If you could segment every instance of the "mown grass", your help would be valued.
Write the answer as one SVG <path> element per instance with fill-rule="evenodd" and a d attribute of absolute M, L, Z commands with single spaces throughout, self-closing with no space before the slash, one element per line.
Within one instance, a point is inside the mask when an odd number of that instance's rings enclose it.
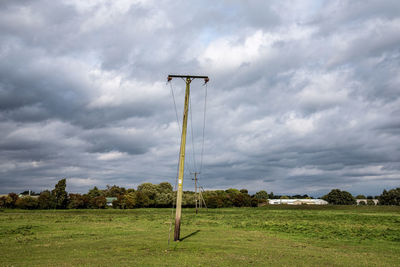
<path fill-rule="evenodd" d="M 30 211 L 16 210 L 5 210 L 0 213 L 0 246 L 1 266 L 173 266 L 181 265 L 186 266 L 310 266 L 400 266 L 400 207 L 390 207 L 276 206 L 269 206 L 261 208 L 238 208 L 203 210 L 196 216 L 193 209 L 183 209 L 181 241 L 168 243 L 171 209 L 101 210 Z"/>

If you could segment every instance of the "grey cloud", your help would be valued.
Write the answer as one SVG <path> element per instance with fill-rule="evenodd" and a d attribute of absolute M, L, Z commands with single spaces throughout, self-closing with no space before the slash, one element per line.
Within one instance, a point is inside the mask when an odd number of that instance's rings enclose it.
<path fill-rule="evenodd" d="M 302 193 L 321 195 L 333 188 L 341 188 L 356 193 L 377 195 L 384 188 L 398 184 L 400 151 L 398 126 L 399 86 L 399 5 L 397 1 L 331 1 L 321 4 L 317 1 L 287 4 L 280 1 L 245 3 L 238 1 L 211 2 L 197 1 L 189 3 L 182 1 L 124 3 L 116 1 L 106 6 L 102 3 L 69 3 L 50 1 L 9 1 L 0 3 L 0 131 L 3 137 L 0 141 L 0 157 L 2 169 L 0 176 L 0 193 L 32 189 L 37 191 L 52 187 L 59 177 L 69 177 L 69 191 L 84 192 L 93 185 L 119 184 L 125 186 L 135 186 L 144 181 L 154 182 L 167 181 L 174 183 L 179 145 L 179 131 L 168 87 L 163 84 L 170 73 L 209 74 L 204 167 L 200 183 L 206 188 L 247 187 L 251 192 L 263 189 L 279 194 Z M 192 122 L 188 135 L 186 175 L 195 169 L 192 150 L 194 146 L 198 168 L 200 159 L 204 89 L 200 80 L 192 82 Z M 182 115 L 184 81 L 172 80 L 180 119 Z M 191 187 L 188 178 L 185 186 Z"/>

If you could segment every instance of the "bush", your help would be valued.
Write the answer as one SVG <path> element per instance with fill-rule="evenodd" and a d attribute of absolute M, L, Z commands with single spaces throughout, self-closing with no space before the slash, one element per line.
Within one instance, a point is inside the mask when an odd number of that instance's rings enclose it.
<path fill-rule="evenodd" d="M 18 199 L 15 204 L 17 208 L 26 209 L 37 209 L 38 207 L 38 200 L 35 198 L 29 197 L 31 196 L 27 196 Z"/>

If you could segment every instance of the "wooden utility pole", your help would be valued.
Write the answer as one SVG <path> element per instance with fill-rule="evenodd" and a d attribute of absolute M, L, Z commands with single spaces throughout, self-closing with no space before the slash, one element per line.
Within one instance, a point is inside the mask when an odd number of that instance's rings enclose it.
<path fill-rule="evenodd" d="M 188 109 L 189 105 L 190 85 L 192 80 L 198 78 L 204 79 L 206 84 L 209 80 L 208 76 L 179 75 L 168 75 L 168 82 L 175 78 L 181 78 L 185 79 L 186 84 L 185 99 L 183 119 L 181 140 L 180 151 L 179 163 L 178 184 L 177 194 L 176 211 L 175 225 L 174 236 L 174 241 L 179 241 L 180 237 L 181 211 L 182 209 L 183 180 L 184 172 L 185 155 L 186 137 L 187 127 Z"/>

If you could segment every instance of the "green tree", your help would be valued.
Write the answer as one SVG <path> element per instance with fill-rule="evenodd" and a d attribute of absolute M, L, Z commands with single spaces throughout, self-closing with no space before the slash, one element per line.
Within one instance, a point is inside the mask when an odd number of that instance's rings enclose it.
<path fill-rule="evenodd" d="M 366 199 L 365 195 L 358 195 L 354 198 L 359 199 Z"/>
<path fill-rule="evenodd" d="M 105 197 L 117 197 L 119 195 L 124 195 L 126 193 L 126 189 L 123 187 L 121 187 L 114 185 L 113 186 L 107 185 L 105 191 L 104 189 L 104 193 Z"/>
<path fill-rule="evenodd" d="M 167 182 L 163 182 L 158 185 L 158 189 L 159 193 L 167 193 L 165 194 L 171 193 L 173 192 L 173 188 L 171 184 Z"/>
<path fill-rule="evenodd" d="M 52 194 L 55 198 L 56 206 L 57 209 L 63 209 L 67 208 L 68 202 L 68 194 L 65 189 L 66 189 L 66 178 L 59 180 L 57 184 L 55 186 L 54 190 L 52 190 Z"/>
<path fill-rule="evenodd" d="M 6 196 L 2 196 L 1 198 L 0 196 L 0 208 L 5 208 L 6 206 L 6 201 L 7 197 Z"/>
<path fill-rule="evenodd" d="M 98 189 L 97 186 L 94 186 L 93 188 L 88 191 L 87 195 L 91 198 L 99 197 L 100 196 L 104 195 L 104 192 L 103 191 Z"/>
<path fill-rule="evenodd" d="M 55 196 L 48 190 L 44 190 L 46 191 L 41 192 L 39 196 L 38 201 L 39 209 L 55 209 L 56 207 L 56 201 Z"/>
<path fill-rule="evenodd" d="M 266 201 L 268 198 L 269 197 L 267 192 L 263 190 L 256 192 L 256 194 L 254 196 L 257 200 L 262 201 Z"/>
<path fill-rule="evenodd" d="M 400 205 L 400 186 L 399 188 L 388 190 L 390 191 L 384 190 L 383 192 L 378 198 L 380 206 L 381 205 Z"/>
<path fill-rule="evenodd" d="M 372 206 L 376 205 L 375 204 L 375 202 L 371 199 L 367 199 L 367 205 Z"/>
<path fill-rule="evenodd" d="M 68 208 L 73 209 L 84 209 L 89 207 L 90 199 L 87 195 L 75 194 L 69 194 L 69 201 Z"/>
<path fill-rule="evenodd" d="M 227 192 L 225 193 L 232 195 L 239 194 L 240 192 L 238 189 L 230 188 L 224 191 Z"/>
<path fill-rule="evenodd" d="M 156 200 L 156 207 L 161 207 L 165 208 L 167 207 L 171 207 L 173 202 L 174 197 L 172 192 L 170 193 L 162 193 L 158 194 L 158 196 Z"/>
<path fill-rule="evenodd" d="M 125 196 L 128 194 L 133 193 L 135 192 L 130 192 L 123 195 L 119 195 L 117 196 L 117 200 L 114 200 L 112 204 L 112 207 L 115 208 L 125 209 L 126 207 Z"/>
<path fill-rule="evenodd" d="M 244 194 L 248 194 L 248 190 L 246 189 L 240 189 L 240 193 Z"/>
<path fill-rule="evenodd" d="M 139 190 L 135 192 L 136 200 L 136 202 L 135 207 L 142 208 L 149 207 L 150 205 L 150 200 L 147 194 L 142 191 L 139 191 Z"/>
<path fill-rule="evenodd" d="M 355 199 L 350 193 L 346 191 L 342 191 L 338 189 L 332 189 L 331 192 L 321 198 L 325 200 L 328 202 L 328 203 L 336 205 L 351 205 L 356 204 L 356 200 Z"/>
<path fill-rule="evenodd" d="M 101 195 L 90 199 L 90 206 L 91 208 L 104 209 L 106 207 L 107 201 L 105 197 L 106 196 Z"/>
<path fill-rule="evenodd" d="M 182 207 L 194 207 L 195 205 L 195 203 L 194 192 L 188 191 L 184 191 L 182 197 Z"/>
<path fill-rule="evenodd" d="M 37 209 L 38 207 L 38 200 L 30 196 L 26 196 L 18 199 L 17 200 L 15 204 L 17 208 L 26 209 Z"/>
<path fill-rule="evenodd" d="M 15 208 L 16 206 L 16 202 L 19 198 L 17 194 L 12 192 L 13 193 L 9 193 L 5 200 L 5 207 L 8 208 Z"/>
<path fill-rule="evenodd" d="M 148 204 L 145 206 L 148 207 L 154 207 L 156 202 L 156 199 L 158 195 L 159 191 L 159 186 L 151 183 L 144 183 L 140 185 L 139 185 L 137 189 L 137 192 L 140 192 L 146 195 L 148 199 Z"/>
<path fill-rule="evenodd" d="M 251 206 L 251 197 L 247 194 L 239 193 L 241 194 L 236 194 L 233 199 L 233 203 L 235 207 L 247 207 Z"/>
<path fill-rule="evenodd" d="M 123 203 L 124 201 L 123 207 L 126 208 L 131 209 L 135 208 L 136 204 L 136 192 L 131 192 L 126 194 L 125 194 L 123 198 Z"/>

